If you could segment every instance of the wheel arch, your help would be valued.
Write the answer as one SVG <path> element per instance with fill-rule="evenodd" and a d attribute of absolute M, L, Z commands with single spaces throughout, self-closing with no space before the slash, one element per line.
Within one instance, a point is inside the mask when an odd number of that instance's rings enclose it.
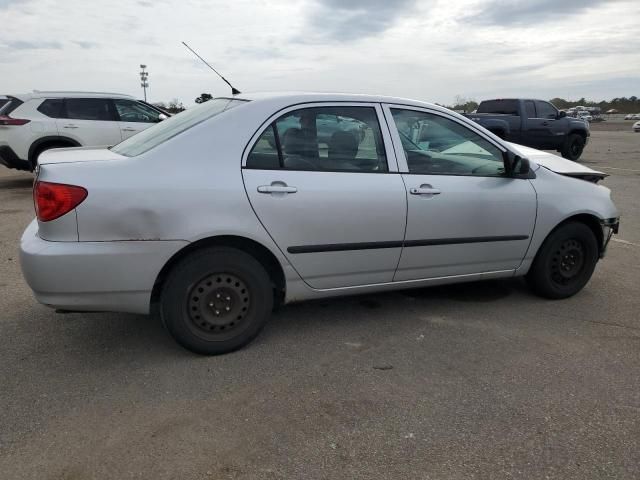
<path fill-rule="evenodd" d="M 536 253 L 537 256 L 542 246 L 549 236 L 559 228 L 569 223 L 576 222 L 585 224 L 593 232 L 598 244 L 599 254 L 602 254 L 602 250 L 604 245 L 604 234 L 601 225 L 601 218 L 595 215 L 595 214 L 583 212 L 574 214 L 566 218 L 560 222 L 552 229 L 548 232 Z"/>
<path fill-rule="evenodd" d="M 273 252 L 259 242 L 245 237 L 234 235 L 221 235 L 201 239 L 189 244 L 174 254 L 164 265 L 157 276 L 151 293 L 151 311 L 153 312 L 157 306 L 163 284 L 170 271 L 184 258 L 196 251 L 206 248 L 218 246 L 235 248 L 251 255 L 263 265 L 272 281 L 274 289 L 274 304 L 279 305 L 284 302 L 286 287 L 286 280 L 282 265 Z"/>
<path fill-rule="evenodd" d="M 28 155 L 28 161 L 33 165 L 35 161 L 35 154 L 39 151 L 44 147 L 48 145 L 59 144 L 65 144 L 71 147 L 78 147 L 82 145 L 79 142 L 71 138 L 63 136 L 56 135 L 54 136 L 48 136 L 42 137 L 34 141 L 29 148 Z"/>
<path fill-rule="evenodd" d="M 586 142 L 587 137 L 587 133 L 586 130 L 575 128 L 571 130 L 570 130 L 568 134 L 567 135 L 567 139 L 570 135 L 577 134 L 583 137 L 583 138 Z"/>

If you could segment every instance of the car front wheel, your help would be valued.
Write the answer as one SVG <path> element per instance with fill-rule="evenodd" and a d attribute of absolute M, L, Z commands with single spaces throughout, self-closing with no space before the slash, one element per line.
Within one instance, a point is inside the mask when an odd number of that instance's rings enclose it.
<path fill-rule="evenodd" d="M 162 289 L 160 300 L 160 315 L 165 326 L 174 339 L 182 346 L 196 353 L 210 355 L 227 353 L 243 347 L 254 339 L 266 324 L 273 306 L 273 291 L 269 275 L 260 262 L 250 255 L 237 249 L 225 247 L 214 247 L 198 251 L 186 257 L 171 271 Z"/>
<path fill-rule="evenodd" d="M 572 222 L 561 226 L 551 233 L 542 245 L 527 276 L 528 283 L 537 294 L 546 298 L 555 299 L 567 298 L 577 293 L 587 284 L 591 277 L 599 257 L 599 252 L 597 240 L 591 229 L 583 223 Z"/>
<path fill-rule="evenodd" d="M 563 157 L 570 160 L 575 161 L 579 159 L 584 149 L 585 145 L 585 140 L 583 136 L 579 134 L 571 134 L 566 140 L 562 148 L 561 153 Z"/>

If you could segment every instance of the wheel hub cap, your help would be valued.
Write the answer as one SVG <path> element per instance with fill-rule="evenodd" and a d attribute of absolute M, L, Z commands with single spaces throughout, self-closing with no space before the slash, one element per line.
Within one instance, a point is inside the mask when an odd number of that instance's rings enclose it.
<path fill-rule="evenodd" d="M 250 304 L 250 298 L 249 291 L 245 283 L 235 275 L 222 273 L 208 276 L 196 284 L 189 293 L 188 305 L 189 317 L 192 323 L 197 329 L 210 333 L 226 332 L 241 325 L 246 317 Z"/>
<path fill-rule="evenodd" d="M 575 240 L 571 239 L 563 242 L 553 255 L 552 260 L 552 276 L 555 281 L 560 284 L 565 285 L 575 278 L 582 270 L 584 263 L 584 250 L 582 244 Z"/>

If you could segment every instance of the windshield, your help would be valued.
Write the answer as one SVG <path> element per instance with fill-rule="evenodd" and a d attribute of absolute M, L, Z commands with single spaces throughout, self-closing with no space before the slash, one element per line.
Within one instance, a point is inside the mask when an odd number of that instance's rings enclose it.
<path fill-rule="evenodd" d="M 111 150 L 119 154 L 130 157 L 139 155 L 198 124 L 234 107 L 246 102 L 246 100 L 241 100 L 222 98 L 218 98 L 209 101 L 180 113 L 153 126 L 133 136 L 111 148 Z"/>

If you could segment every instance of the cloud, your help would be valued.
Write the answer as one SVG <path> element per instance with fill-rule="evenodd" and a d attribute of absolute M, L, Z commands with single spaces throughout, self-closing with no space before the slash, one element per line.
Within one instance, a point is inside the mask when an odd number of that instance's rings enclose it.
<path fill-rule="evenodd" d="M 90 41 L 81 41 L 77 40 L 72 42 L 79 46 L 83 49 L 89 49 L 98 47 L 99 45 L 98 43 Z"/>
<path fill-rule="evenodd" d="M 21 40 L 17 41 L 13 41 L 7 42 L 7 46 L 11 49 L 20 50 L 27 50 L 50 49 L 54 49 L 59 50 L 63 48 L 61 43 L 56 41 L 48 41 L 38 42 L 24 41 Z"/>
<path fill-rule="evenodd" d="M 0 9 L 5 9 L 12 5 L 12 4 L 16 4 L 17 5 L 25 3 L 23 0 L 0 0 Z"/>
<path fill-rule="evenodd" d="M 483 1 L 480 8 L 473 14 L 464 17 L 465 22 L 481 25 L 496 25 L 500 26 L 529 25 L 555 21 L 559 22 L 566 21 L 567 16 L 573 16 L 593 8 L 621 0 L 538 0 L 534 1 L 528 0 L 495 0 L 491 1 Z"/>
<path fill-rule="evenodd" d="M 347 42 L 378 35 L 391 27 L 402 17 L 410 13 L 416 4 L 416 0 L 353 0 L 349 1 L 339 0 L 317 0 L 314 5 L 309 8 L 310 12 L 303 32 L 299 33 L 296 39 L 302 43 Z"/>

